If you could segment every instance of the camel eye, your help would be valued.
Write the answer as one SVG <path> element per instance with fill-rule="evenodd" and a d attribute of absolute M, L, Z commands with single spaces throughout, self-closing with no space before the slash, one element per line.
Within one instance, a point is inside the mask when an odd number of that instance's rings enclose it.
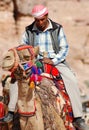
<path fill-rule="evenodd" d="M 12 58 L 10 56 L 6 56 L 4 59 L 8 60 Z"/>
<path fill-rule="evenodd" d="M 24 60 L 29 61 L 31 57 L 27 55 L 24 55 Z"/>

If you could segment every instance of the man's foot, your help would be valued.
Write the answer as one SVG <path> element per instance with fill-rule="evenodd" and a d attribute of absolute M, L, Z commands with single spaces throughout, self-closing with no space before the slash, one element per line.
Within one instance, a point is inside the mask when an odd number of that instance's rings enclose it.
<path fill-rule="evenodd" d="M 13 116 L 15 116 L 11 113 L 8 113 L 4 118 L 3 117 L 1 121 L 4 122 L 8 123 L 12 121 L 13 121 Z"/>
<path fill-rule="evenodd" d="M 89 126 L 86 124 L 85 123 L 84 119 L 80 118 L 78 119 L 76 119 L 73 124 L 74 124 L 75 127 L 79 130 L 89 130 Z"/>

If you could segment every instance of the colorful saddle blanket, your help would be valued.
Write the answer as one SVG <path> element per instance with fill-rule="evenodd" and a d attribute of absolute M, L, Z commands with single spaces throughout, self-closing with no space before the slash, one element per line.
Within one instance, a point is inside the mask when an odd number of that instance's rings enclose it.
<path fill-rule="evenodd" d="M 67 130 L 75 130 L 75 129 L 72 123 L 73 121 L 73 114 L 71 105 L 69 97 L 66 91 L 64 83 L 59 71 L 58 70 L 55 66 L 48 64 L 43 64 L 43 63 L 39 61 L 38 60 L 36 64 L 37 68 L 32 67 L 34 68 L 32 68 L 32 73 L 37 75 L 36 76 L 36 78 L 31 78 L 36 82 L 41 80 L 41 73 L 45 73 L 49 74 L 52 80 L 54 81 L 55 85 L 60 92 L 65 101 L 65 103 L 63 107 L 61 116 L 63 119 L 65 126 Z M 31 77 L 35 77 L 35 75 L 33 76 Z M 38 74 L 38 78 L 37 76 Z"/>

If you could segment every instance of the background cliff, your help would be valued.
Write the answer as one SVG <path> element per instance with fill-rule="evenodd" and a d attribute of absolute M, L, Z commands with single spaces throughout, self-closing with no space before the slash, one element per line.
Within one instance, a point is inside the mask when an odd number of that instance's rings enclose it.
<path fill-rule="evenodd" d="M 49 10 L 49 17 L 56 22 L 57 22 L 63 25 L 64 29 L 70 48 L 69 53 L 67 59 L 70 65 L 74 71 L 76 75 L 78 80 L 79 88 L 82 89 L 82 94 L 85 93 L 89 93 L 89 0 L 36 0 L 38 1 L 32 0 L 0 0 L 0 62 L 1 62 L 2 57 L 6 51 L 6 50 L 19 44 L 20 42 L 21 36 L 25 29 L 25 27 L 33 21 L 33 19 L 30 14 L 31 8 L 32 10 L 33 5 L 41 3 L 47 6 Z M 2 69 L 1 72 L 2 74 Z"/>

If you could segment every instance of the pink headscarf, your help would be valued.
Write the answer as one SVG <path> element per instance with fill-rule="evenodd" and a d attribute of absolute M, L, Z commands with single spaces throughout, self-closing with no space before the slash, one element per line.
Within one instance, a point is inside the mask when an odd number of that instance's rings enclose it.
<path fill-rule="evenodd" d="M 38 18 L 40 18 L 47 14 L 48 14 L 48 9 L 43 5 L 38 5 L 34 6 L 31 13 L 33 17 Z"/>

